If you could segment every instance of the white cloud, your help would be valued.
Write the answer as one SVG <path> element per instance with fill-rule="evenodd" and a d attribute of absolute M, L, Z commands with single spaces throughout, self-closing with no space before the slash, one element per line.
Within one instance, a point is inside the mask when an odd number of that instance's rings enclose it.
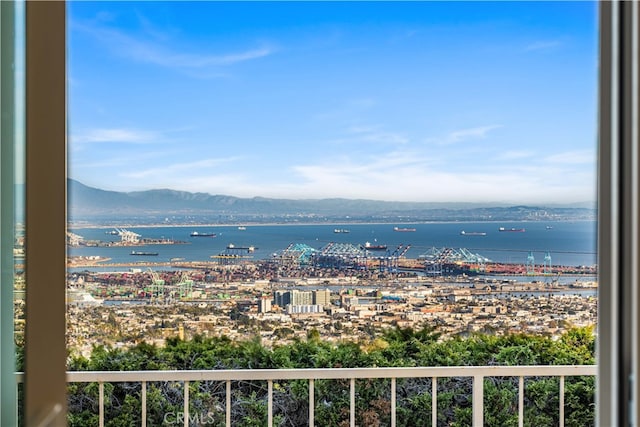
<path fill-rule="evenodd" d="M 135 144 L 156 142 L 160 136 L 157 132 L 143 130 L 122 128 L 113 128 L 109 129 L 92 129 L 76 134 L 72 134 L 70 138 L 72 143 L 111 143 L 115 142 L 122 143 L 133 143 Z"/>
<path fill-rule="evenodd" d="M 373 143 L 378 144 L 401 145 L 408 143 L 409 139 L 400 133 L 388 132 L 378 129 L 378 127 L 368 126 L 354 126 L 347 129 L 347 133 L 349 136 L 345 138 L 340 138 L 333 141 L 335 143 Z"/>
<path fill-rule="evenodd" d="M 146 183 L 146 180 L 137 181 L 140 190 L 145 190 L 151 188 L 168 188 L 182 191 L 226 195 L 230 195 L 238 197 L 251 197 L 265 194 L 260 191 L 262 187 L 243 172 L 238 171 L 218 173 L 215 170 L 211 171 L 201 171 L 206 173 L 199 176 L 193 176 L 182 174 L 177 175 L 164 173 L 162 176 L 153 177 L 153 187 L 139 183 Z"/>
<path fill-rule="evenodd" d="M 291 194 L 303 197 L 312 194 L 316 197 L 332 197 L 361 198 L 396 201 L 503 202 L 519 203 L 542 202 L 561 202 L 593 200 L 595 196 L 594 188 L 595 182 L 594 174 L 582 173 L 557 179 L 557 175 L 550 176 L 535 168 L 527 172 L 504 169 L 494 169 L 490 171 L 474 172 L 440 170 L 420 161 L 414 163 L 401 160 L 384 165 L 377 162 L 357 164 L 313 165 L 296 167 L 295 171 L 301 176 L 300 183 L 296 188 L 290 185 L 284 189 L 271 186 L 273 191 L 287 191 Z"/>
<path fill-rule="evenodd" d="M 451 132 L 444 137 L 437 141 L 442 144 L 453 144 L 463 142 L 469 140 L 485 139 L 490 131 L 501 128 L 503 125 L 489 125 L 485 126 L 482 126 L 457 130 Z"/>
<path fill-rule="evenodd" d="M 561 153 L 538 158 L 533 163 L 534 153 L 523 150 L 505 151 L 503 160 L 514 160 L 464 165 L 442 162 L 430 152 L 411 151 L 404 146 L 399 149 L 350 157 L 348 151 L 330 159 L 323 158 L 307 159 L 307 162 L 265 170 L 233 166 L 245 162 L 241 157 L 204 158 L 196 161 L 186 161 L 160 166 L 159 160 L 152 163 L 156 166 L 144 169 L 139 162 L 129 162 L 119 167 L 122 172 L 114 172 L 109 187 L 117 186 L 122 187 L 135 185 L 136 189 L 163 188 L 247 197 L 260 196 L 278 198 L 359 198 L 394 201 L 487 202 L 524 203 L 564 203 L 595 200 L 596 168 L 585 167 L 582 162 L 595 157 L 589 150 Z M 370 132 L 372 128 L 352 128 L 353 132 Z"/>
<path fill-rule="evenodd" d="M 597 156 L 595 150 L 575 150 L 577 151 L 572 151 L 554 154 L 546 157 L 544 160 L 549 163 L 566 164 L 595 164 Z"/>
<path fill-rule="evenodd" d="M 159 37 L 154 37 L 159 41 L 142 40 L 119 30 L 107 27 L 74 23 L 73 29 L 78 30 L 91 35 L 109 47 L 115 54 L 127 57 L 140 62 L 149 63 L 169 68 L 184 69 L 199 69 L 209 67 L 222 67 L 269 56 L 275 52 L 275 48 L 266 44 L 241 51 L 216 54 L 201 52 L 182 53 L 176 48 L 170 47 L 168 41 L 162 42 Z M 144 26 L 149 27 L 148 22 Z"/>
<path fill-rule="evenodd" d="M 145 16 L 138 12 L 134 12 L 137 18 L 141 28 L 146 34 L 158 40 L 162 41 L 166 41 L 170 39 L 170 35 L 168 32 L 156 27 L 151 20 L 147 19 Z"/>
<path fill-rule="evenodd" d="M 532 151 L 518 150 L 510 150 L 500 154 L 498 157 L 499 160 L 513 160 L 531 158 L 536 154 Z"/>
<path fill-rule="evenodd" d="M 140 45 L 136 48 L 135 57 L 144 61 L 167 67 L 188 68 L 200 68 L 210 66 L 225 66 L 254 59 L 265 57 L 271 54 L 273 50 L 267 47 L 252 49 L 241 52 L 230 53 L 221 55 L 187 54 L 176 53 L 164 50 L 157 47 L 146 45 Z"/>
<path fill-rule="evenodd" d="M 192 162 L 180 163 L 175 163 L 170 165 L 131 172 L 124 172 L 120 174 L 122 177 L 141 179 L 141 178 L 168 177 L 174 178 L 176 173 L 182 174 L 176 178 L 181 179 L 182 176 L 189 178 L 195 175 L 209 175 L 211 169 L 221 164 L 237 161 L 241 158 L 237 157 L 230 157 L 228 158 L 216 158 L 204 159 Z"/>
<path fill-rule="evenodd" d="M 517 166 L 510 162 L 470 168 L 441 164 L 432 158 L 414 153 L 400 151 L 367 158 L 340 158 L 333 162 L 312 163 L 295 166 L 291 169 L 299 178 L 285 183 L 271 182 L 266 186 L 254 189 L 256 195 L 271 197 L 314 198 L 338 197 L 398 201 L 498 202 L 515 203 L 547 203 L 554 202 L 565 203 L 595 199 L 595 170 L 569 168 L 560 164 L 526 165 Z M 523 151 L 513 151 L 505 154 L 514 158 L 529 158 L 534 154 Z"/>
<path fill-rule="evenodd" d="M 556 48 L 562 45 L 561 41 L 555 40 L 550 40 L 548 41 L 538 41 L 531 43 L 525 47 L 525 51 L 542 51 L 551 50 Z"/>
<path fill-rule="evenodd" d="M 255 175 L 251 169 L 236 168 L 221 170 L 220 164 L 241 159 L 207 159 L 195 162 L 183 163 L 117 175 L 110 186 L 136 185 L 137 189 L 160 188 L 172 188 L 180 190 L 247 197 L 261 196 L 265 197 L 303 199 L 312 198 L 358 198 L 393 201 L 542 203 L 565 203 L 595 200 L 596 170 L 576 170 L 559 164 L 533 165 L 519 167 L 507 162 L 472 171 L 463 168 L 453 169 L 412 153 L 398 152 L 379 157 L 349 159 L 345 157 L 332 162 L 312 163 L 296 166 L 278 173 Z"/>
<path fill-rule="evenodd" d="M 345 158 L 337 162 L 293 166 L 292 170 L 296 173 L 301 176 L 303 180 L 312 181 L 320 181 L 329 177 L 338 177 L 338 179 L 373 181 L 378 180 L 395 180 L 395 175 L 399 172 L 413 168 L 419 169 L 427 167 L 427 159 L 422 158 L 411 153 L 395 152 L 391 152 L 382 156 L 378 156 L 371 159 L 360 159 L 353 161 Z"/>

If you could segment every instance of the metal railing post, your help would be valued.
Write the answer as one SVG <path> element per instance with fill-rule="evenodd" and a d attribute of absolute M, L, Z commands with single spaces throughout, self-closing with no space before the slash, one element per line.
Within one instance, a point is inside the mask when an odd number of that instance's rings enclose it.
<path fill-rule="evenodd" d="M 141 421 L 142 427 L 146 427 L 147 418 L 146 395 L 147 390 L 146 381 L 142 381 L 141 386 L 141 400 L 142 412 L 141 416 L 142 420 Z"/>
<path fill-rule="evenodd" d="M 484 375 L 478 374 L 473 376 L 473 399 L 472 403 L 473 423 L 473 427 L 482 427 L 484 419 L 483 407 L 484 391 Z"/>
<path fill-rule="evenodd" d="M 437 377 L 432 377 L 432 426 L 437 426 Z"/>
<path fill-rule="evenodd" d="M 395 378 L 391 378 L 391 427 L 396 427 L 396 378 L 394 377 Z"/>
<path fill-rule="evenodd" d="M 565 420 L 564 413 L 564 407 L 565 401 L 564 403 L 565 395 L 564 397 L 565 391 L 565 379 L 563 375 L 560 376 L 559 393 L 559 427 L 564 427 Z"/>
<path fill-rule="evenodd" d="M 99 427 L 104 427 L 104 382 L 99 382 Z"/>
<path fill-rule="evenodd" d="M 226 384 L 226 427 L 231 427 L 231 381 L 227 379 Z"/>
<path fill-rule="evenodd" d="M 183 409 L 184 423 L 184 427 L 189 427 L 189 381 L 185 379 L 184 384 L 184 404 Z"/>
<path fill-rule="evenodd" d="M 315 407 L 314 386 L 314 380 L 312 377 L 309 381 L 309 427 L 314 427 L 314 413 Z"/>
<path fill-rule="evenodd" d="M 518 402 L 518 419 L 519 427 L 523 427 L 524 425 L 524 377 L 520 375 L 519 379 Z"/>
<path fill-rule="evenodd" d="M 598 366 L 590 365 L 572 365 L 568 366 L 547 365 L 543 366 L 471 366 L 396 368 L 362 368 L 223 370 L 147 371 L 79 371 L 67 372 L 66 383 L 97 383 L 99 387 L 99 426 L 105 426 L 105 408 L 104 383 L 142 383 L 141 407 L 143 426 L 147 421 L 147 382 L 165 382 L 184 383 L 184 412 L 178 414 L 177 422 L 186 426 L 190 425 L 189 407 L 190 381 L 209 381 L 226 382 L 226 426 L 232 427 L 231 381 L 268 381 L 268 424 L 273 426 L 273 414 L 274 408 L 273 381 L 304 380 L 309 381 L 309 426 L 315 426 L 315 379 L 328 380 L 338 380 L 349 379 L 350 387 L 350 425 L 356 427 L 356 379 L 389 379 L 391 383 L 391 426 L 397 425 L 397 378 L 431 378 L 432 425 L 437 425 L 438 417 L 438 405 L 437 398 L 438 378 L 450 378 L 461 377 L 472 378 L 472 426 L 484 426 L 484 378 L 489 377 L 510 377 L 519 379 L 519 424 L 523 425 L 524 415 L 524 378 L 529 376 L 540 377 L 559 377 L 560 426 L 564 426 L 565 376 L 596 376 Z M 24 383 L 24 373 L 16 373 L 16 384 Z"/>
<path fill-rule="evenodd" d="M 355 427 L 355 378 L 351 378 L 350 383 L 350 425 L 351 427 Z"/>
<path fill-rule="evenodd" d="M 268 427 L 272 427 L 273 425 L 273 380 L 269 379 L 271 380 L 268 380 Z"/>

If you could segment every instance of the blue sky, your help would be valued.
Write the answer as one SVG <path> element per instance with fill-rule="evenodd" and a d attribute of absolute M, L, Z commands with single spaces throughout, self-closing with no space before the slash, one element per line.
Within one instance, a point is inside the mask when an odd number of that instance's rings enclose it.
<path fill-rule="evenodd" d="M 544 203 L 594 201 L 596 180 L 597 58 L 597 4 L 592 2 L 393 2 L 310 2 L 69 2 L 69 176 L 93 187 L 121 191 L 161 188 L 247 197 L 317 198 L 340 197 L 398 201 Z"/>

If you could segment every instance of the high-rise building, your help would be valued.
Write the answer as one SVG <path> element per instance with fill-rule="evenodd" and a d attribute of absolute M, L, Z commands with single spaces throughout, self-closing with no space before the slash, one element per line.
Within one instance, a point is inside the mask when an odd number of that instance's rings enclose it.
<path fill-rule="evenodd" d="M 275 304 L 283 308 L 289 305 L 297 306 L 298 305 L 312 305 L 314 300 L 312 291 L 302 291 L 293 289 L 295 290 L 283 291 L 284 290 L 275 291 L 274 296 L 274 300 Z"/>
<path fill-rule="evenodd" d="M 258 312 L 260 313 L 264 313 L 271 312 L 272 306 L 272 300 L 268 297 L 264 296 L 259 299 L 258 304 Z"/>
<path fill-rule="evenodd" d="M 317 290 L 313 291 L 313 304 L 315 305 L 319 305 L 324 307 L 330 305 L 330 290 L 326 289 L 324 290 Z"/>
<path fill-rule="evenodd" d="M 279 290 L 274 292 L 274 303 L 280 307 L 283 308 L 287 305 L 291 303 L 291 295 L 290 291 L 287 291 Z"/>
<path fill-rule="evenodd" d="M 291 305 L 311 305 L 313 301 L 312 291 L 307 291 L 291 290 Z"/>

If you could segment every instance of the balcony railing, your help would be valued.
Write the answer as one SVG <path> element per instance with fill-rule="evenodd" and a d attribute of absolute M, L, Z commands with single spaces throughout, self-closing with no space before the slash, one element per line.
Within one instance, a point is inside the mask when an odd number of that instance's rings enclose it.
<path fill-rule="evenodd" d="M 185 427 L 189 426 L 189 383 L 195 381 L 213 381 L 226 382 L 226 426 L 231 427 L 231 385 L 233 381 L 266 381 L 268 388 L 267 422 L 269 427 L 273 427 L 273 381 L 286 380 L 307 380 L 309 385 L 309 405 L 308 412 L 309 426 L 314 427 L 314 380 L 350 380 L 350 426 L 356 427 L 356 393 L 355 380 L 360 379 L 391 379 L 391 426 L 396 427 L 396 378 L 432 378 L 432 426 L 437 425 L 437 378 L 467 377 L 472 379 L 472 418 L 474 426 L 482 426 L 484 422 L 484 379 L 492 377 L 512 377 L 519 378 L 518 400 L 518 418 L 519 426 L 524 426 L 524 377 L 559 377 L 559 425 L 564 427 L 565 385 L 565 377 L 580 376 L 595 376 L 598 368 L 594 365 L 564 365 L 546 366 L 464 366 L 458 367 L 372 368 L 297 369 L 231 370 L 134 371 L 73 371 L 67 373 L 67 383 L 97 383 L 99 388 L 99 426 L 103 427 L 105 422 L 104 383 L 141 383 L 141 418 L 143 427 L 147 425 L 146 395 L 148 382 L 182 382 L 184 386 L 184 398 L 182 419 Z M 22 383 L 24 374 L 17 373 L 17 381 Z"/>

